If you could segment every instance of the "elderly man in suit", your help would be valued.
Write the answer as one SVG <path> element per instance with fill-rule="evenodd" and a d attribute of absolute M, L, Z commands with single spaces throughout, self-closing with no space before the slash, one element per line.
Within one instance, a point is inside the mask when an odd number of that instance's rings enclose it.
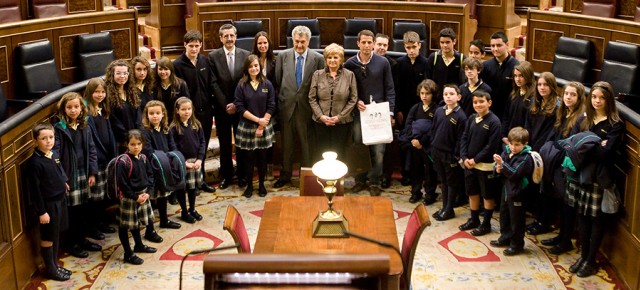
<path fill-rule="evenodd" d="M 278 99 L 281 120 L 282 144 L 283 157 L 282 168 L 279 179 L 274 183 L 273 188 L 279 188 L 290 182 L 292 171 L 294 146 L 299 146 L 301 153 L 301 166 L 311 166 L 311 151 L 310 146 L 314 145 L 312 113 L 308 98 L 312 76 L 315 71 L 324 68 L 324 59 L 322 55 L 307 48 L 311 37 L 311 30 L 305 26 L 297 26 L 292 30 L 293 48 L 288 49 L 279 54 L 276 60 L 276 81 L 280 88 Z"/>
<path fill-rule="evenodd" d="M 216 130 L 220 144 L 220 170 L 222 178 L 219 188 L 224 189 L 229 186 L 233 178 L 232 147 L 232 127 L 235 132 L 239 120 L 234 103 L 234 95 L 236 87 L 243 74 L 242 70 L 245 62 L 250 53 L 245 50 L 235 46 L 237 31 L 233 25 L 229 24 L 225 24 L 220 27 L 219 32 L 220 41 L 223 43 L 223 47 L 211 51 L 208 56 L 209 62 L 216 77 L 219 85 L 223 93 L 223 95 L 216 99 L 216 103 L 214 107 L 214 114 L 216 125 Z M 243 188 L 247 182 L 240 169 L 238 176 L 238 185 Z M 239 168 L 244 161 L 239 149 L 236 153 L 236 160 Z"/>

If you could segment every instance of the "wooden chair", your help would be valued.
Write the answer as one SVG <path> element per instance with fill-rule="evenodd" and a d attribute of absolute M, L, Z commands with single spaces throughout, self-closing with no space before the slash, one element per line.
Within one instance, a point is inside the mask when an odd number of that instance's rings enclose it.
<path fill-rule="evenodd" d="M 31 7 L 35 18 L 45 18 L 50 17 L 63 16 L 68 14 L 68 6 L 66 0 L 31 0 Z"/>
<path fill-rule="evenodd" d="M 0 0 L 0 23 L 5 23 L 21 21 L 22 20 L 21 11 L 21 4 L 19 0 Z"/>
<path fill-rule="evenodd" d="M 324 196 L 323 187 L 317 182 L 317 178 L 309 167 L 301 167 L 300 172 L 300 196 Z M 341 180 L 337 184 L 337 189 L 336 196 L 344 196 L 344 190 L 343 179 L 339 179 Z"/>
<path fill-rule="evenodd" d="M 408 277 L 410 282 L 411 277 L 412 267 L 415 254 L 420 237 L 425 228 L 431 224 L 426 208 L 424 204 L 419 204 L 413 211 L 409 219 L 404 235 L 401 250 L 402 258 L 405 264 L 405 269 L 402 275 L 401 286 L 406 283 Z M 410 285 L 405 285 L 400 289 L 410 289 Z"/>
<path fill-rule="evenodd" d="M 232 205 L 228 205 L 226 215 L 223 226 L 223 229 L 230 233 L 235 243 L 239 244 L 238 251 L 240 253 L 251 253 L 251 248 L 248 237 L 247 231 L 242 218 L 240 214 L 236 208 Z"/>

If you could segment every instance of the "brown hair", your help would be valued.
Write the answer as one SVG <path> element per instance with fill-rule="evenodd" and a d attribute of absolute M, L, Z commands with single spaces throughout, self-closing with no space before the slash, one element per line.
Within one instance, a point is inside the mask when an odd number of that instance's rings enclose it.
<path fill-rule="evenodd" d="M 89 113 L 92 116 L 97 116 L 97 108 L 101 108 L 102 116 L 106 119 L 108 119 L 110 114 L 110 107 L 106 105 L 106 87 L 105 82 L 101 77 L 97 77 L 89 80 L 84 92 L 83 97 L 86 101 Z M 99 86 L 102 86 L 103 90 L 105 90 L 105 99 L 101 102 L 95 105 L 93 99 L 93 94 Z"/>
<path fill-rule="evenodd" d="M 192 111 L 194 110 L 192 102 L 189 98 L 183 96 L 177 99 L 175 103 L 173 120 L 169 127 L 170 129 L 174 127 L 176 128 L 176 132 L 180 135 L 184 134 L 182 127 L 181 120 L 179 114 L 179 108 L 184 104 L 189 103 L 192 107 Z M 188 120 L 191 124 L 191 128 L 194 130 L 200 130 L 202 127 L 201 123 L 197 119 L 193 113 Z"/>
<path fill-rule="evenodd" d="M 600 81 L 594 84 L 591 89 L 591 95 L 589 99 L 591 98 L 595 90 L 601 91 L 605 100 L 605 113 L 610 124 L 613 124 L 621 121 L 618 110 L 617 111 L 616 103 L 612 86 L 608 82 Z M 585 131 L 594 125 L 594 119 L 597 112 L 589 102 L 589 105 L 585 105 L 586 118 L 581 122 L 580 127 L 581 131 Z"/>
<path fill-rule="evenodd" d="M 544 72 L 539 75 L 538 81 L 543 78 L 550 89 L 550 95 L 546 102 L 540 94 L 538 90 L 536 90 L 536 96 L 533 101 L 530 108 L 530 114 L 535 115 L 542 114 L 545 116 L 549 116 L 553 115 L 555 110 L 557 106 L 558 101 L 557 84 L 555 76 L 550 72 Z"/>
<path fill-rule="evenodd" d="M 527 144 L 529 140 L 529 131 L 524 128 L 519 126 L 513 128 L 509 130 L 507 138 L 509 142 L 519 142 L 523 144 Z"/>
<path fill-rule="evenodd" d="M 134 83 L 134 75 L 130 63 L 121 59 L 112 62 L 107 66 L 105 77 L 105 90 L 107 94 L 106 100 L 108 105 L 112 108 L 116 107 L 121 108 L 123 107 L 125 102 L 130 102 L 133 107 L 137 109 L 140 105 L 140 100 L 138 91 Z M 114 70 L 116 66 L 123 66 L 127 68 L 128 75 L 128 79 L 123 88 L 127 97 L 126 101 L 120 98 L 117 85 L 114 80 L 115 75 Z"/>
<path fill-rule="evenodd" d="M 566 84 L 563 90 L 563 94 L 562 98 L 564 98 L 564 93 L 566 92 L 567 88 L 572 87 L 576 89 L 577 97 L 577 101 L 574 108 L 570 108 L 565 105 L 563 100 L 560 105 L 556 111 L 556 120 L 554 124 L 554 128 L 560 132 L 563 138 L 568 137 L 579 116 L 583 115 L 585 108 L 585 89 L 583 85 L 578 82 L 573 81 Z M 567 120 L 564 123 L 563 120 Z"/>
<path fill-rule="evenodd" d="M 536 84 L 534 75 L 534 71 L 533 67 L 529 61 L 523 61 L 514 67 L 514 71 L 516 70 L 521 73 L 525 80 L 525 85 L 526 89 L 525 93 L 522 97 L 526 100 L 532 99 L 536 91 Z M 520 96 L 520 88 L 516 84 L 514 80 L 513 85 L 513 89 L 511 95 L 512 100 Z"/>
<path fill-rule="evenodd" d="M 155 88 L 155 77 L 153 71 L 150 64 L 146 58 L 139 56 L 135 56 L 131 61 L 131 67 L 133 71 L 134 69 L 134 79 L 136 84 L 137 84 L 137 80 L 135 77 L 135 66 L 138 62 L 142 64 L 146 67 L 147 71 L 147 76 L 142 82 L 144 86 L 143 92 L 147 92 L 150 96 Z"/>
<path fill-rule="evenodd" d="M 50 123 L 46 122 L 42 122 L 37 124 L 32 128 L 32 135 L 34 139 L 37 139 L 40 134 L 41 131 L 45 130 L 49 130 L 54 131 L 54 129 L 52 125 Z"/>
<path fill-rule="evenodd" d="M 260 71 L 256 77 L 258 82 L 263 83 L 265 83 L 266 77 L 261 73 L 262 67 L 260 63 L 258 55 L 252 54 L 247 57 L 247 58 L 244 63 L 242 73 L 243 71 L 243 75 L 239 82 L 239 84 L 244 84 L 250 81 L 251 79 L 250 74 L 249 76 L 248 70 L 251 64 L 255 61 L 257 61 L 259 65 L 260 69 Z"/>
<path fill-rule="evenodd" d="M 161 121 L 160 122 L 160 127 L 162 131 L 165 135 L 168 131 L 168 119 L 167 121 L 168 115 L 167 110 L 163 102 L 158 100 L 150 100 L 145 106 L 142 117 L 142 124 L 143 128 L 148 129 L 153 129 L 148 117 L 148 112 L 149 108 L 154 107 L 160 107 L 162 111 L 163 115 L 163 117 Z"/>
<path fill-rule="evenodd" d="M 66 104 L 70 101 L 77 99 L 80 103 L 81 111 L 79 115 L 76 120 L 79 128 L 85 128 L 87 124 L 87 118 L 88 112 L 87 107 L 82 97 L 79 93 L 73 92 L 68 92 L 62 96 L 60 100 L 57 105 L 57 113 L 61 123 L 64 125 L 70 124 L 70 121 L 67 116 L 65 110 Z"/>

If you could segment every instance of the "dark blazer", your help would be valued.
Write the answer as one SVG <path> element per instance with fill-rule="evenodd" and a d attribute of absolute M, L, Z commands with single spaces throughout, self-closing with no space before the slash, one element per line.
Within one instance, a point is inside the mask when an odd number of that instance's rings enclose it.
<path fill-rule="evenodd" d="M 91 129 L 91 133 L 97 154 L 97 158 L 98 164 L 106 165 L 109 161 L 117 155 L 116 143 L 115 136 L 111 127 L 111 123 L 107 120 L 106 121 L 109 136 L 110 140 L 109 144 L 103 144 L 100 140 L 95 122 L 94 117 L 90 116 L 88 118 L 88 125 Z"/>
<path fill-rule="evenodd" d="M 296 107 L 304 114 L 308 115 L 310 119 L 312 112 L 309 102 L 309 92 L 313 73 L 317 70 L 323 69 L 325 66 L 324 59 L 322 55 L 310 49 L 308 51 L 303 72 L 303 80 L 300 89 L 297 88 L 295 73 L 295 50 L 293 48 L 285 50 L 279 54 L 276 60 L 276 82 L 279 86 L 278 107 L 281 113 L 282 121 L 286 122 L 292 117 Z"/>
<path fill-rule="evenodd" d="M 76 182 L 78 178 L 77 157 L 72 138 L 66 123 L 60 122 L 54 124 L 55 138 L 55 143 L 53 150 L 59 153 L 62 165 L 68 178 L 68 182 L 72 190 L 77 188 Z M 97 175 L 98 171 L 96 150 L 93 140 L 90 126 L 86 126 L 81 132 L 84 143 L 83 145 L 86 169 L 85 167 L 86 176 Z"/>
<path fill-rule="evenodd" d="M 247 58 L 250 54 L 247 50 L 235 47 L 234 58 L 235 56 L 234 74 L 232 78 L 230 73 L 224 48 L 222 46 L 221 48 L 215 49 L 208 54 L 208 60 L 212 70 L 216 77 L 219 85 L 224 95 L 224 98 L 216 96 L 216 105 L 217 105 L 224 110 L 227 104 L 234 102 L 235 98 L 234 99 L 235 90 L 239 81 L 243 75 L 242 69 Z"/>

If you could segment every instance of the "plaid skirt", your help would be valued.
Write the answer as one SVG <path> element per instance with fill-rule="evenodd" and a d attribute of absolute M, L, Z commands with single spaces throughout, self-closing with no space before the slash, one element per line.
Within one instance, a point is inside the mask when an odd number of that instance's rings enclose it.
<path fill-rule="evenodd" d="M 154 199 L 161 198 L 169 196 L 171 192 L 164 191 L 162 190 L 158 187 L 154 188 L 152 195 L 151 193 L 151 198 Z"/>
<path fill-rule="evenodd" d="M 141 223 L 142 224 L 147 225 L 149 220 L 154 220 L 154 216 L 152 206 L 151 208 L 150 200 L 145 201 L 143 204 L 138 204 L 136 200 L 127 197 L 123 197 L 120 201 L 120 212 L 118 217 L 119 226 L 129 229 L 139 229 Z M 138 193 L 144 192 L 143 190 Z"/>
<path fill-rule="evenodd" d="M 195 170 L 197 169 L 186 169 L 185 184 L 185 189 L 188 190 L 197 190 L 200 186 L 202 183 L 203 178 L 201 169 Z M 198 159 L 194 158 L 191 158 L 186 160 L 188 162 L 194 162 Z M 204 160 L 203 162 L 202 166 L 203 164 L 204 166 Z"/>
<path fill-rule="evenodd" d="M 256 131 L 258 127 L 258 124 L 254 122 L 250 122 L 243 118 L 240 120 L 235 138 L 236 143 L 235 145 L 241 149 L 247 150 L 264 149 L 270 148 L 274 142 L 274 137 L 275 135 L 272 123 L 270 122 L 264 129 L 263 135 L 259 137 L 256 137 Z"/>
<path fill-rule="evenodd" d="M 596 217 L 602 214 L 601 207 L 604 192 L 604 188 L 600 188 L 597 183 L 590 185 L 579 184 L 568 180 L 565 193 L 565 202 L 570 206 L 576 209 L 577 213 L 582 215 Z"/>
<path fill-rule="evenodd" d="M 75 206 L 87 203 L 89 199 L 90 194 L 87 180 L 87 176 L 86 172 L 82 169 L 78 169 L 77 180 L 69 182 L 70 190 L 68 194 L 67 202 L 68 206 Z"/>
<path fill-rule="evenodd" d="M 107 192 L 107 172 L 106 168 L 101 169 L 95 177 L 95 182 L 94 186 L 89 188 L 89 199 L 92 201 L 99 201 L 104 200 Z"/>

